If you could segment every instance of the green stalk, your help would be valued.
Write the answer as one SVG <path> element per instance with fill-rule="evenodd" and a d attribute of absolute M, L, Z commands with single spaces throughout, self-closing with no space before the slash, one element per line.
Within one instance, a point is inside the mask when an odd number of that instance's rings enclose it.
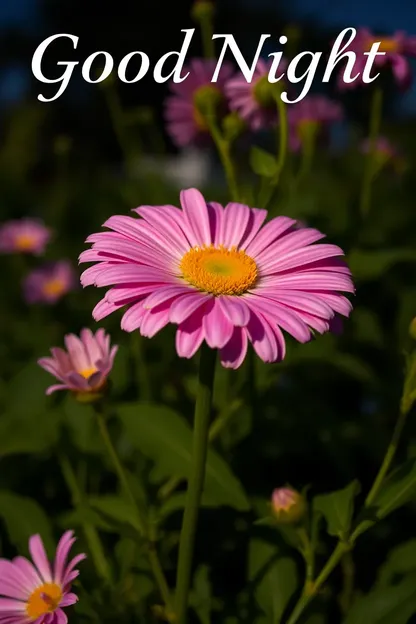
<path fill-rule="evenodd" d="M 213 34 L 213 30 L 212 15 L 206 15 L 200 19 L 200 23 L 202 39 L 204 55 L 205 59 L 215 59 L 215 47 L 214 42 L 212 38 Z"/>
<path fill-rule="evenodd" d="M 373 93 L 371 104 L 369 132 L 369 152 L 366 160 L 366 164 L 361 192 L 360 203 L 361 212 L 363 216 L 367 215 L 371 206 L 371 198 L 372 186 L 376 171 L 374 165 L 374 161 L 376 142 L 380 132 L 382 113 L 383 92 L 380 88 L 376 88 Z"/>
<path fill-rule="evenodd" d="M 270 181 L 269 185 L 265 188 L 265 192 L 260 195 L 259 202 L 261 207 L 266 208 L 273 196 L 275 190 L 279 183 L 281 174 L 283 170 L 286 161 L 288 141 L 288 123 L 286 105 L 282 100 L 280 94 L 277 95 L 276 100 L 279 122 L 277 129 L 278 129 L 278 142 L 277 157 L 276 172 L 274 176 Z"/>
<path fill-rule="evenodd" d="M 96 529 L 91 523 L 84 521 L 82 525 L 86 540 L 96 569 L 99 576 L 107 583 L 111 583 L 111 571 L 103 549 L 99 535 Z M 71 495 L 72 503 L 75 509 L 80 510 L 83 505 L 83 496 L 73 469 L 69 460 L 66 456 L 60 454 L 59 461 L 63 477 L 67 485 L 69 491 Z"/>
<path fill-rule="evenodd" d="M 95 409 L 98 421 L 100 432 L 105 446 L 126 496 L 135 510 L 140 534 L 147 542 L 147 552 L 150 565 L 153 575 L 160 593 L 164 601 L 167 610 L 171 615 L 173 612 L 172 603 L 169 589 L 156 551 L 155 545 L 153 540 L 149 539 L 149 535 L 147 523 L 143 513 L 138 504 L 129 484 L 128 479 L 124 470 L 112 441 L 108 430 L 104 413 L 102 407 L 96 404 Z"/>
<path fill-rule="evenodd" d="M 191 468 L 188 484 L 187 496 L 180 539 L 177 575 L 177 585 L 175 601 L 176 605 L 177 624 L 186 624 L 189 591 L 191 580 L 191 572 L 197 523 L 205 476 L 206 461 L 208 448 L 209 422 L 211 416 L 216 355 L 216 350 L 210 349 L 204 342 L 201 348 L 199 370 L 198 388 L 195 408 L 193 442 Z"/>

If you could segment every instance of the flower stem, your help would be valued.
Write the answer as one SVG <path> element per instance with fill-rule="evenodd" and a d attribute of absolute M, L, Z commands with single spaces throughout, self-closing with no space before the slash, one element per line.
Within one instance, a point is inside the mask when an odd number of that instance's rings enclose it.
<path fill-rule="evenodd" d="M 213 34 L 213 27 L 212 18 L 209 14 L 205 16 L 201 17 L 200 22 L 201 31 L 203 48 L 204 55 L 206 59 L 215 59 L 215 47 L 214 42 L 212 38 Z"/>
<path fill-rule="evenodd" d="M 401 410 L 394 429 L 392 437 L 383 461 L 372 487 L 365 501 L 365 506 L 368 507 L 372 504 L 380 489 L 389 470 L 396 453 L 404 426 L 406 421 L 407 411 Z"/>
<path fill-rule="evenodd" d="M 366 217 L 370 209 L 372 185 L 375 173 L 374 160 L 376 141 L 380 131 L 382 114 L 383 91 L 379 88 L 376 88 L 373 93 L 371 104 L 369 131 L 369 150 L 366 161 L 366 166 L 363 179 L 360 202 L 361 214 Z"/>
<path fill-rule="evenodd" d="M 279 122 L 278 127 L 278 142 L 277 155 L 276 172 L 274 176 L 271 180 L 264 194 L 264 197 L 260 197 L 259 200 L 261 207 L 266 208 L 273 196 L 274 191 L 278 185 L 286 160 L 288 140 L 288 123 L 286 105 L 282 100 L 280 94 L 277 95 L 276 100 Z"/>
<path fill-rule="evenodd" d="M 225 407 L 219 415 L 213 422 L 209 430 L 209 434 L 208 438 L 210 443 L 211 442 L 216 439 L 221 432 L 235 413 L 242 405 L 242 401 L 236 399 L 229 405 Z M 159 489 L 158 496 L 162 501 L 169 498 L 182 481 L 182 477 L 173 476 Z"/>
<path fill-rule="evenodd" d="M 102 407 L 96 404 L 96 411 L 100 432 L 104 443 L 126 496 L 135 510 L 140 534 L 147 542 L 147 553 L 153 576 L 168 611 L 173 614 L 172 603 L 169 590 L 156 550 L 154 540 L 149 539 L 149 535 L 147 523 L 134 495 L 131 489 L 125 472 L 113 444 L 108 430 L 104 413 Z"/>
<path fill-rule="evenodd" d="M 191 579 L 191 572 L 198 515 L 204 483 L 206 462 L 208 447 L 209 423 L 212 406 L 214 376 L 215 372 L 216 352 L 203 343 L 200 356 L 198 388 L 195 408 L 192 459 L 186 502 L 180 539 L 177 578 L 176 601 L 177 624 L 185 624 L 187 611 L 189 590 Z"/>
<path fill-rule="evenodd" d="M 99 535 L 95 527 L 85 520 L 82 525 L 87 543 L 98 574 L 107 583 L 111 583 L 111 571 L 103 549 Z M 60 455 L 59 460 L 63 477 L 66 483 L 71 496 L 73 506 L 80 511 L 83 506 L 83 496 L 73 469 L 69 459 L 64 455 Z"/>
<path fill-rule="evenodd" d="M 305 588 L 288 621 L 287 624 L 296 624 L 309 603 L 316 595 L 321 587 L 346 553 L 350 550 L 351 546 L 348 542 L 340 541 L 337 545 L 321 572 L 315 581 L 308 585 L 305 585 Z"/>
<path fill-rule="evenodd" d="M 220 130 L 217 125 L 214 111 L 211 111 L 206 117 L 210 132 L 217 149 L 226 177 L 230 195 L 233 201 L 238 201 L 239 195 L 238 185 L 233 162 L 231 156 L 231 147 L 230 142 L 223 137 Z"/>

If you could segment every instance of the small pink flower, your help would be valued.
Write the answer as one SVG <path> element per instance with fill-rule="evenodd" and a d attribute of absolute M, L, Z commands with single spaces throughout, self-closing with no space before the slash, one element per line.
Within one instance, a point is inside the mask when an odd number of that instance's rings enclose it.
<path fill-rule="evenodd" d="M 217 62 L 213 60 L 192 59 L 188 66 L 184 66 L 183 73 L 190 72 L 189 76 L 181 83 L 171 82 L 169 86 L 172 94 L 165 99 L 165 117 L 167 124 L 167 130 L 176 146 L 181 147 L 202 142 L 209 137 L 209 131 L 206 121 L 200 111 L 198 104 L 200 100 L 209 99 L 214 102 L 218 113 L 226 106 L 224 91 L 225 82 L 229 79 L 233 71 L 232 65 L 228 63 L 223 63 L 216 83 L 212 82 Z"/>
<path fill-rule="evenodd" d="M 52 234 L 51 230 L 44 225 L 41 221 L 29 218 L 21 218 L 23 219 L 9 221 L 0 226 L 0 253 L 22 253 L 38 255 L 43 254 Z"/>
<path fill-rule="evenodd" d="M 344 113 L 342 107 L 337 103 L 321 95 L 309 95 L 297 103 L 289 106 L 287 111 L 290 130 L 290 146 L 293 151 L 299 150 L 304 142 L 311 138 L 315 138 L 318 134 L 322 134 L 328 127 L 331 123 L 344 119 Z"/>
<path fill-rule="evenodd" d="M 71 584 L 79 573 L 76 567 L 87 555 L 79 554 L 68 562 L 69 552 L 75 541 L 72 531 L 67 531 L 61 538 L 58 544 L 54 562 L 52 566 L 48 560 L 42 540 L 39 535 L 32 536 L 29 541 L 29 550 L 33 563 L 24 557 L 19 556 L 12 560 L 0 559 L 0 596 L 0 623 L 7 624 L 66 624 L 68 620 L 63 609 L 76 603 L 78 599 L 76 595 L 71 592 Z"/>
<path fill-rule="evenodd" d="M 295 229 L 296 220 L 283 216 L 275 218 L 263 225 L 268 211 L 233 202 L 224 207 L 215 202 L 207 202 L 197 189 L 189 189 L 181 193 L 181 210 L 173 206 L 142 206 L 134 210 L 142 219 L 125 216 L 112 216 L 103 225 L 112 231 L 93 234 L 87 240 L 93 247 L 81 253 L 80 262 L 96 263 L 81 274 L 82 286 L 112 287 L 94 309 L 93 316 L 98 321 L 124 306 L 128 307 L 121 321 L 122 329 L 129 332 L 139 329 L 143 336 L 152 337 L 169 323 L 177 324 L 176 347 L 179 356 L 191 358 L 205 339 L 209 347 L 220 350 L 221 361 L 224 367 L 237 368 L 243 363 L 249 341 L 260 358 L 267 362 L 281 361 L 285 355 L 285 339 L 281 330 L 285 330 L 300 342 L 308 342 L 312 332 L 325 333 L 335 312 L 348 316 L 351 310 L 351 302 L 339 292 L 354 292 L 350 271 L 341 258 L 343 252 L 339 247 L 329 244 L 314 244 L 325 236 L 314 228 Z"/>
<path fill-rule="evenodd" d="M 369 52 L 373 43 L 381 42 L 378 51 L 386 53 L 384 55 L 375 57 L 374 68 L 370 75 L 374 76 L 377 72 L 375 69 L 389 66 L 398 85 L 402 88 L 406 88 L 410 85 L 412 76 L 411 72 L 411 68 L 407 57 L 416 57 L 416 37 L 410 37 L 401 31 L 397 31 L 393 35 L 384 37 L 379 35 L 375 35 L 368 29 L 362 28 L 357 30 L 355 38 L 347 49 L 355 52 L 357 56 L 354 68 L 351 75 L 353 76 L 360 72 L 360 76 L 351 83 L 344 82 L 343 77 L 344 71 L 340 72 L 338 76 L 338 86 L 340 90 L 353 89 L 360 85 L 363 85 L 362 76 L 368 56 L 363 55 L 365 52 Z"/>
<path fill-rule="evenodd" d="M 306 511 L 306 502 L 303 496 L 295 490 L 289 487 L 284 487 L 273 490 L 271 506 L 273 514 L 276 520 L 281 523 L 297 523 L 304 515 Z"/>
<path fill-rule="evenodd" d="M 231 109 L 237 111 L 241 117 L 251 129 L 256 131 L 265 128 L 269 127 L 277 122 L 277 113 L 276 102 L 273 96 L 273 89 L 276 89 L 276 84 L 273 84 L 268 81 L 268 76 L 273 60 L 269 60 L 259 59 L 256 66 L 251 82 L 247 82 L 242 74 L 232 78 L 226 83 L 225 90 L 226 94 L 229 99 L 229 105 Z M 283 73 L 287 66 L 286 61 L 281 60 L 279 66 L 277 77 Z"/>
<path fill-rule="evenodd" d="M 74 289 L 77 283 L 77 276 L 70 262 L 64 260 L 58 262 L 47 264 L 33 270 L 24 280 L 23 287 L 24 297 L 27 303 L 41 303 L 54 304 L 66 294 Z"/>
<path fill-rule="evenodd" d="M 53 385 L 48 388 L 46 394 L 50 394 L 57 390 L 69 390 L 81 394 L 94 393 L 103 388 L 113 365 L 118 346 L 110 346 L 110 337 L 103 329 L 99 329 L 95 335 L 88 329 L 84 328 L 81 332 L 79 338 L 73 334 L 65 335 L 65 343 L 67 351 L 56 347 L 51 349 L 52 357 L 40 358 L 37 363 L 48 372 L 55 376 L 61 383 L 57 385 Z"/>

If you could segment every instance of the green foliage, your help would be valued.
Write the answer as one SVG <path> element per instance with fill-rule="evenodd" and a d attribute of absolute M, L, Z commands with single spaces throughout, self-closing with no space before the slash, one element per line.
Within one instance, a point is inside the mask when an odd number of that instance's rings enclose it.
<path fill-rule="evenodd" d="M 124 427 L 132 445 L 156 463 L 151 477 L 157 482 L 167 478 L 173 474 L 180 477 L 189 477 L 191 465 L 192 431 L 185 419 L 166 406 L 143 403 L 122 405 L 118 410 L 118 415 Z M 209 450 L 206 468 L 205 491 L 212 500 L 216 500 L 217 505 L 228 505 L 242 511 L 249 509 L 249 503 L 242 487 L 225 462 L 213 449 Z"/>
<path fill-rule="evenodd" d="M 327 524 L 327 530 L 329 534 L 342 539 L 346 538 L 350 529 L 354 510 L 354 499 L 360 490 L 360 485 L 356 480 L 343 489 L 324 495 L 316 496 L 313 502 L 314 512 L 323 516 Z"/>
<path fill-rule="evenodd" d="M 416 495 L 416 459 L 411 459 L 393 472 L 383 485 L 373 502 L 374 507 L 376 507 L 376 513 L 378 518 L 383 518 L 392 512 L 410 501 L 415 499 Z"/>
<path fill-rule="evenodd" d="M 269 153 L 264 150 L 257 147 L 252 147 L 250 154 L 250 164 L 252 169 L 257 175 L 265 177 L 270 178 L 275 176 L 277 171 L 277 163 L 276 158 Z"/>
<path fill-rule="evenodd" d="M 9 537 L 11 541 L 20 551 L 28 552 L 28 541 L 31 535 L 36 534 L 40 534 L 47 550 L 52 554 L 54 541 L 52 537 L 50 522 L 46 513 L 35 500 L 6 491 L 0 491 L 0 517 L 6 526 Z"/>

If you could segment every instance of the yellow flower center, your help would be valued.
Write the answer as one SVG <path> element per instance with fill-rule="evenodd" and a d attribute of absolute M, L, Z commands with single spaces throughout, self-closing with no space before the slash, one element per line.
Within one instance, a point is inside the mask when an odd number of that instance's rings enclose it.
<path fill-rule="evenodd" d="M 96 373 L 98 369 L 94 368 L 96 367 L 92 367 L 90 368 L 89 368 L 78 371 L 80 375 L 86 379 L 89 379 L 92 375 Z"/>
<path fill-rule="evenodd" d="M 190 284 L 202 291 L 217 295 L 240 295 L 247 291 L 257 281 L 258 273 L 255 261 L 243 251 L 235 248 L 229 249 L 221 247 L 208 246 L 210 247 L 196 247 L 187 252 L 181 260 L 180 267 L 183 278 Z"/>
<path fill-rule="evenodd" d="M 27 602 L 26 609 L 26 613 L 31 619 L 35 620 L 43 615 L 54 612 L 58 607 L 62 598 L 62 590 L 60 586 L 54 583 L 46 583 L 32 592 Z"/>
<path fill-rule="evenodd" d="M 26 234 L 20 234 L 22 235 L 17 236 L 15 241 L 17 249 L 23 251 L 31 250 L 33 247 L 35 243 L 35 239 L 33 236 Z"/>
<path fill-rule="evenodd" d="M 399 44 L 396 39 L 389 37 L 384 38 L 380 39 L 375 38 L 371 40 L 369 48 L 371 48 L 372 44 L 379 41 L 380 43 L 378 51 L 388 53 L 395 53 L 399 51 Z"/>
<path fill-rule="evenodd" d="M 59 295 L 65 292 L 65 284 L 62 280 L 58 279 L 52 279 L 45 283 L 43 287 L 43 291 L 46 295 L 50 296 Z"/>

